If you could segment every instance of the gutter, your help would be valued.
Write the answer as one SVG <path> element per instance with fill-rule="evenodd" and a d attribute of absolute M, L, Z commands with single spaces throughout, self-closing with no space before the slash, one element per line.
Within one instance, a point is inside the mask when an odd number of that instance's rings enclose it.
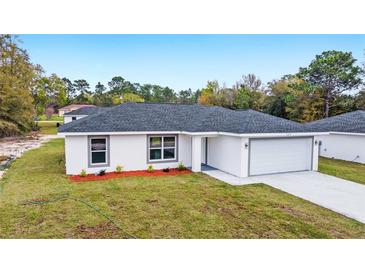
<path fill-rule="evenodd" d="M 200 136 L 209 137 L 224 136 L 243 137 L 250 138 L 261 137 L 259 138 L 282 137 L 308 136 L 329 135 L 329 132 L 315 132 L 281 133 L 258 133 L 240 134 L 225 132 L 198 132 L 176 131 L 151 131 L 139 132 L 127 131 L 125 132 L 60 132 L 56 135 L 61 136 L 74 136 L 97 135 L 135 135 L 158 134 L 181 134 L 193 136 Z"/>

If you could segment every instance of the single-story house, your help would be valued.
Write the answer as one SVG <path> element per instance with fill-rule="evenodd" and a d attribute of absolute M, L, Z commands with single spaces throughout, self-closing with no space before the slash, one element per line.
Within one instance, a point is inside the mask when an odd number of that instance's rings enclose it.
<path fill-rule="evenodd" d="M 361 163 L 365 163 L 365 111 L 361 110 L 351 112 L 323 119 L 308 123 L 304 126 L 309 130 L 314 131 L 326 131 L 330 134 L 326 135 L 320 136 L 320 155 L 325 157 Z"/>
<path fill-rule="evenodd" d="M 64 124 L 86 117 L 90 115 L 98 114 L 103 112 L 104 111 L 109 109 L 109 107 L 99 107 L 91 106 L 93 107 L 88 106 L 86 107 L 85 107 L 74 110 L 70 112 L 64 113 Z"/>
<path fill-rule="evenodd" d="M 73 111 L 81 108 L 88 107 L 95 107 L 94 105 L 80 104 L 71 104 L 69 105 L 68 105 L 58 109 L 58 112 L 59 116 L 64 116 L 65 113 Z"/>
<path fill-rule="evenodd" d="M 81 170 L 85 169 L 87 173 L 94 173 L 104 169 L 108 172 L 114 171 L 118 165 L 122 165 L 126 171 L 131 170 L 145 170 L 151 164 L 154 169 L 177 168 L 180 162 L 186 166 L 191 168 L 193 172 L 199 172 L 204 165 L 241 177 L 265 174 L 310 170 L 317 170 L 318 164 L 318 133 L 307 132 L 301 124 L 252 110 L 232 110 L 216 106 L 205 106 L 194 104 L 125 103 L 95 115 L 91 115 L 64 125 L 59 128 L 59 135 L 65 136 L 66 174 L 80 174 Z"/>

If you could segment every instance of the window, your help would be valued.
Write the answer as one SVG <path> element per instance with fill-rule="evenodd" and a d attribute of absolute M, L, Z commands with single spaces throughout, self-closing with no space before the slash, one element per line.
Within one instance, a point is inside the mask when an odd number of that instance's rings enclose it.
<path fill-rule="evenodd" d="M 76 117 L 72 117 L 72 121 L 75 121 L 76 119 Z"/>
<path fill-rule="evenodd" d="M 90 140 L 90 165 L 103 165 L 108 164 L 108 154 L 107 156 L 108 150 L 108 139 L 105 137 L 91 137 Z"/>
<path fill-rule="evenodd" d="M 177 147 L 176 136 L 149 136 L 148 139 L 148 162 L 171 161 L 176 161 L 177 159 L 177 155 L 176 157 L 177 152 L 176 147 Z"/>

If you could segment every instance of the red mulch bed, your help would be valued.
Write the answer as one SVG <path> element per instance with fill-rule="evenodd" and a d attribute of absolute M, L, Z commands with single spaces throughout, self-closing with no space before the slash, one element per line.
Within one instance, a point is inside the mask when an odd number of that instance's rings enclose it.
<path fill-rule="evenodd" d="M 84 178 L 79 175 L 77 175 L 69 176 L 70 180 L 74 182 L 86 182 L 91 181 L 108 180 L 116 178 L 125 177 L 139 177 L 144 176 L 149 177 L 166 176 L 170 176 L 182 174 L 190 174 L 191 170 L 186 169 L 181 171 L 177 169 L 170 169 L 169 172 L 165 172 L 162 170 L 155 170 L 151 172 L 147 172 L 146 170 L 132 171 L 124 171 L 120 173 L 114 172 L 104 173 L 106 174 L 102 176 L 98 176 L 93 174 L 87 174 Z"/>

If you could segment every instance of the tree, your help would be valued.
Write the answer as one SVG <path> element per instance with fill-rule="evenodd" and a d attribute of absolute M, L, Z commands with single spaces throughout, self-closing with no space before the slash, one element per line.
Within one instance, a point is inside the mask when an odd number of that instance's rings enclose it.
<path fill-rule="evenodd" d="M 121 101 L 124 103 L 131 102 L 144 102 L 144 99 L 138 95 L 133 93 L 125 93 L 123 96 Z"/>
<path fill-rule="evenodd" d="M 0 35 L 0 136 L 5 136 L 19 132 L 25 132 L 30 130 L 33 122 L 34 110 L 32 93 L 35 88 L 36 80 L 39 76 L 42 70 L 41 66 L 32 64 L 26 51 L 17 46 L 18 39 L 10 35 Z"/>
<path fill-rule="evenodd" d="M 265 94 L 263 89 L 261 80 L 257 76 L 253 74 L 248 74 L 247 76 L 243 75 L 241 80 L 237 82 L 234 87 L 235 93 L 236 98 L 235 99 L 234 108 L 245 109 L 250 108 L 255 110 L 262 111 L 263 109 L 263 103 L 265 98 Z"/>
<path fill-rule="evenodd" d="M 358 109 L 365 110 L 365 89 L 361 90 L 355 97 L 354 100 L 355 108 Z"/>
<path fill-rule="evenodd" d="M 270 82 L 268 85 L 268 96 L 266 97 L 264 111 L 269 114 L 279 117 L 288 118 L 288 113 L 287 109 L 289 101 L 293 98 L 294 89 L 289 86 L 289 82 L 283 79 L 276 81 Z"/>
<path fill-rule="evenodd" d="M 246 88 L 241 87 L 237 89 L 236 95 L 234 100 L 234 104 L 235 108 L 240 109 L 248 109 L 250 106 L 250 96 L 249 92 L 251 92 Z"/>
<path fill-rule="evenodd" d="M 122 95 L 125 93 L 136 93 L 137 91 L 137 86 L 128 81 L 126 81 L 123 77 L 119 76 L 116 76 L 115 78 L 114 76 L 110 82 L 108 82 L 109 90 L 109 92 L 113 94 L 114 95 Z"/>
<path fill-rule="evenodd" d="M 63 79 L 62 77 L 62 81 L 65 83 L 66 89 L 67 104 L 71 103 L 71 102 L 74 98 L 76 94 L 76 90 L 73 84 L 69 79 L 64 77 Z"/>
<path fill-rule="evenodd" d="M 99 82 L 98 82 L 95 87 L 95 92 L 93 98 L 93 104 L 97 105 L 98 106 L 109 106 L 109 104 L 112 105 L 112 100 L 111 96 L 108 95 L 110 94 L 105 94 L 106 88 L 104 85 Z"/>
<path fill-rule="evenodd" d="M 347 112 L 349 112 L 357 110 L 358 108 L 356 104 L 356 96 L 354 96 L 347 94 L 342 94 L 335 99 L 331 109 L 330 110 L 330 116 L 333 116 Z"/>
<path fill-rule="evenodd" d="M 89 83 L 85 80 L 83 79 L 79 79 L 81 80 L 75 80 L 73 84 L 73 85 L 75 89 L 78 94 L 76 97 L 76 101 L 79 103 L 92 103 L 92 96 Z"/>
<path fill-rule="evenodd" d="M 171 102 L 169 103 L 176 102 L 176 95 L 172 89 L 168 87 L 162 87 L 158 85 L 152 85 L 151 95 L 150 100 L 152 102 L 162 103 L 167 102 L 165 103 Z"/>
<path fill-rule="evenodd" d="M 260 90 L 262 86 L 262 82 L 261 81 L 256 75 L 252 74 L 248 74 L 247 76 L 243 75 L 242 78 L 241 83 L 240 85 L 248 89 L 249 90 L 254 91 L 258 91 Z"/>
<path fill-rule="evenodd" d="M 318 55 L 314 59 L 307 68 L 300 68 L 299 72 L 297 75 L 299 78 L 304 80 L 307 84 L 311 85 L 314 90 L 321 90 L 324 103 L 323 107 L 324 111 L 324 116 L 328 118 L 334 100 L 342 93 L 349 90 L 357 88 L 361 83 L 362 81 L 360 77 L 363 71 L 359 66 L 355 65 L 356 61 L 353 57 L 351 52 L 346 52 L 331 50 L 333 51 L 325 51 Z"/>
<path fill-rule="evenodd" d="M 61 79 L 55 74 L 53 74 L 49 77 L 44 76 L 38 79 L 36 83 L 36 92 L 33 92 L 34 102 L 36 109 L 37 115 L 40 115 L 44 113 L 47 106 L 51 104 L 59 106 L 63 106 L 67 104 L 67 88 L 65 82 Z"/>
<path fill-rule="evenodd" d="M 181 103 L 192 103 L 194 102 L 193 93 L 191 89 L 190 88 L 187 90 L 181 90 L 178 95 L 178 102 Z"/>
<path fill-rule="evenodd" d="M 216 99 L 219 89 L 220 89 L 219 84 L 217 81 L 208 81 L 207 86 L 201 90 L 201 92 L 200 96 L 198 100 L 198 103 L 204 105 L 212 106 L 217 104 L 217 97 Z"/>
<path fill-rule="evenodd" d="M 152 93 L 153 85 L 149 84 L 145 84 L 141 86 L 140 85 L 139 91 L 140 92 L 138 92 L 140 96 L 144 98 L 145 101 L 150 101 L 152 96 Z"/>
<path fill-rule="evenodd" d="M 102 84 L 101 84 L 99 81 L 95 87 L 95 93 L 98 94 L 102 94 L 106 91 L 106 87 Z"/>
<path fill-rule="evenodd" d="M 90 93 L 90 87 L 89 83 L 85 80 L 83 79 L 79 79 L 81 80 L 75 80 L 73 84 L 74 87 L 77 92 L 79 92 L 79 94 L 86 93 Z"/>
<path fill-rule="evenodd" d="M 297 78 L 292 76 L 287 76 L 279 80 L 271 82 L 268 85 L 267 94 L 264 105 L 264 111 L 272 115 L 296 121 L 301 122 L 307 122 L 321 118 L 323 115 L 323 104 L 319 90 L 311 89 L 303 89 L 303 80 Z"/>
<path fill-rule="evenodd" d="M 108 82 L 109 90 L 112 93 L 120 95 L 123 93 L 125 79 L 124 78 L 120 76 L 116 76 L 115 78 L 114 76 L 110 82 Z"/>

